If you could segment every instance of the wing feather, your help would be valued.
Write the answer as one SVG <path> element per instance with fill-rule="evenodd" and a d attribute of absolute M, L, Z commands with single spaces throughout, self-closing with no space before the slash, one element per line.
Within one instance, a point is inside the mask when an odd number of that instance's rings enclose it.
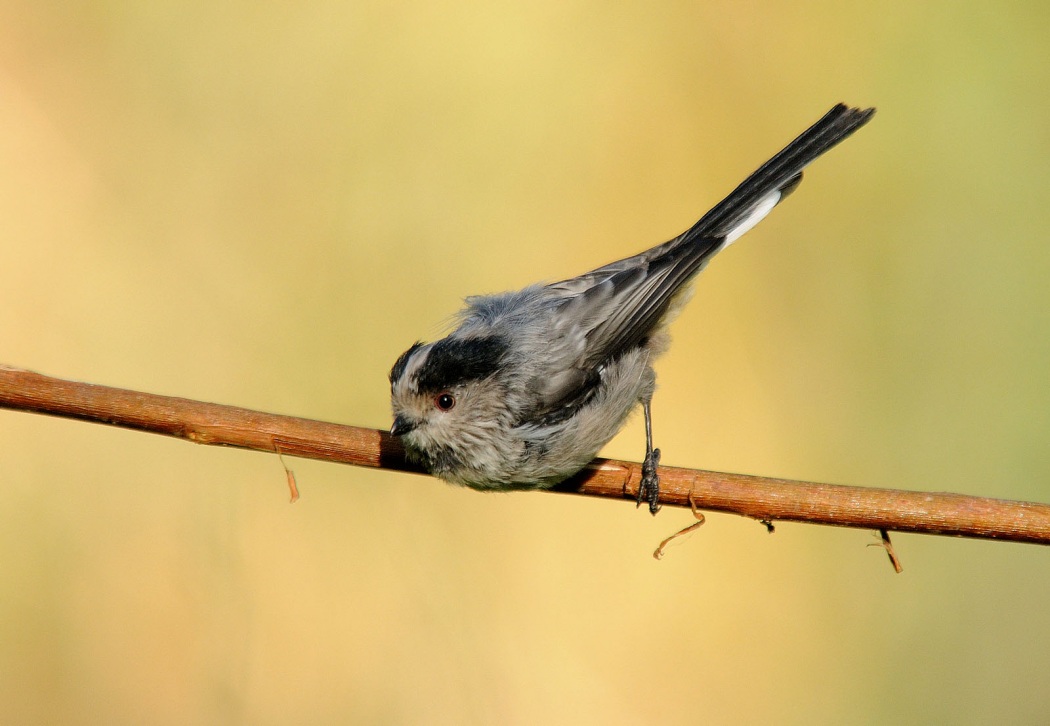
<path fill-rule="evenodd" d="M 625 258 L 570 279 L 548 285 L 546 290 L 558 299 L 552 334 L 565 358 L 558 356 L 557 369 L 568 374 L 554 375 L 537 384 L 541 408 L 532 415 L 555 415 L 582 405 L 598 386 L 600 369 L 618 355 L 638 345 L 657 328 L 678 291 L 706 266 L 711 257 L 760 221 L 774 207 L 800 184 L 803 168 L 868 122 L 875 109 L 862 110 L 839 104 L 759 168 L 684 233 L 671 240 L 631 257 Z"/>

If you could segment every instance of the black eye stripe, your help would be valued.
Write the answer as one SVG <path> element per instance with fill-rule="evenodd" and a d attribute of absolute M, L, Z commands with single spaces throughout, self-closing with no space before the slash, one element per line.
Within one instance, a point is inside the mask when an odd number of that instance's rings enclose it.
<path fill-rule="evenodd" d="M 388 377 L 391 384 L 403 377 L 405 371 L 409 360 L 412 356 L 424 343 L 417 341 L 397 359 L 390 372 Z"/>
<path fill-rule="evenodd" d="M 482 380 L 496 373 L 500 368 L 507 350 L 507 345 L 503 339 L 495 336 L 464 339 L 447 338 L 436 343 L 429 350 L 426 359 L 420 367 L 416 382 L 420 390 L 431 391 L 442 391 L 470 381 Z"/>

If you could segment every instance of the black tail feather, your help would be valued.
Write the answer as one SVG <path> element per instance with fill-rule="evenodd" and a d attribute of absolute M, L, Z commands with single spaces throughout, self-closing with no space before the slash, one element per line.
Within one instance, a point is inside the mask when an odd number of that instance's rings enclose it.
<path fill-rule="evenodd" d="M 742 182 L 733 192 L 716 205 L 685 233 L 679 237 L 680 241 L 724 237 L 750 212 L 758 201 L 773 191 L 780 190 L 785 195 L 794 189 L 801 180 L 802 170 L 815 159 L 842 141 L 870 120 L 875 112 L 874 108 L 863 109 L 851 108 L 839 103 L 814 124 Z"/>

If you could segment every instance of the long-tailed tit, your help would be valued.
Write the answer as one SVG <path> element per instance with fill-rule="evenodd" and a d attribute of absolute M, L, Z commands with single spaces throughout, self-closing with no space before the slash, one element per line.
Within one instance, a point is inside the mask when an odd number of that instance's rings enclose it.
<path fill-rule="evenodd" d="M 532 285 L 518 291 L 467 298 L 456 329 L 446 337 L 430 344 L 416 343 L 398 358 L 390 373 L 394 422 L 390 432 L 401 439 L 410 458 L 444 480 L 482 490 L 549 488 L 581 470 L 618 431 L 639 403 L 645 415 L 646 451 L 637 502 L 647 501 L 653 514 L 660 508 L 657 468 L 661 450 L 653 448 L 650 405 L 655 386 L 653 360 L 669 347 L 667 324 L 687 298 L 691 282 L 713 256 L 751 229 L 801 182 L 803 168 L 869 121 L 875 109 L 862 110 L 839 104 L 768 161 L 682 235 L 642 253 L 561 282 Z"/>

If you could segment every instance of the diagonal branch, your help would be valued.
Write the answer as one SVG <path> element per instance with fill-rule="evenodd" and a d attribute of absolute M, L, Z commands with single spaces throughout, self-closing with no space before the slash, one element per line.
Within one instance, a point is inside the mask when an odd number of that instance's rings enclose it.
<path fill-rule="evenodd" d="M 777 520 L 891 531 L 983 538 L 1050 544 L 1050 505 L 950 494 L 833 485 L 661 466 L 661 504 L 690 507 L 690 495 L 698 508 L 732 513 L 766 522 Z M 399 442 L 386 432 L 261 412 L 247 409 L 64 380 L 0 365 L 0 407 L 101 423 L 182 438 L 201 444 L 230 446 L 348 464 L 420 473 L 420 469 L 406 460 Z M 597 458 L 585 469 L 553 491 L 634 501 L 641 474 L 641 464 Z"/>

